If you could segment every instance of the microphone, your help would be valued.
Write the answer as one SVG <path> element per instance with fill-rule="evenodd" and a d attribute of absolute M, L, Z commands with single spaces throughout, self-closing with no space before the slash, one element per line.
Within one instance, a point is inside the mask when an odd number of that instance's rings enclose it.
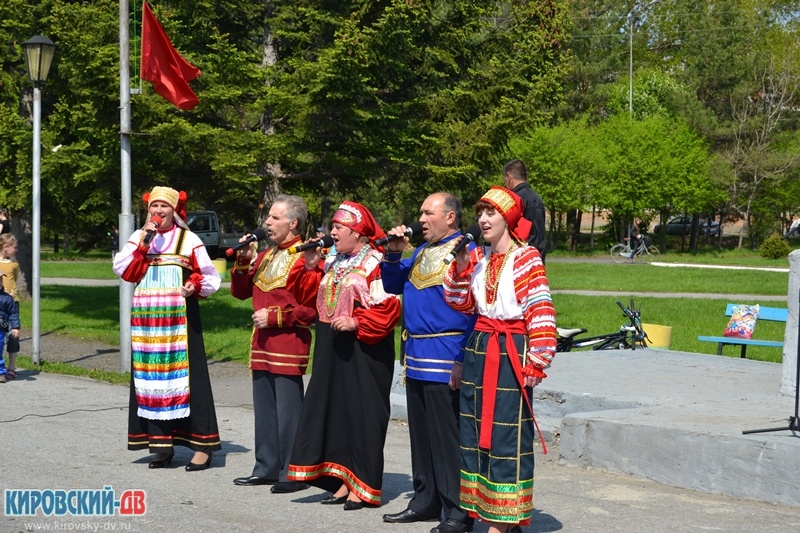
<path fill-rule="evenodd" d="M 306 243 L 294 246 L 289 248 L 288 251 L 289 254 L 294 254 L 318 247 L 327 248 L 331 247 L 334 243 L 334 239 L 330 235 L 326 235 L 319 240 L 311 241 Z"/>
<path fill-rule="evenodd" d="M 143 243 L 149 245 L 155 235 L 156 231 L 148 229 L 146 232 Z M 157 229 L 161 225 L 162 219 L 157 215 L 152 216 L 150 221 L 154 223 Z"/>
<path fill-rule="evenodd" d="M 444 264 L 449 264 L 454 260 L 461 250 L 463 250 L 470 243 L 475 241 L 480 234 L 480 227 L 476 224 L 472 224 L 467 229 L 462 239 L 444 260 Z"/>
<path fill-rule="evenodd" d="M 249 246 L 249 244 L 265 238 L 266 236 L 266 231 L 261 228 L 257 228 L 248 238 L 234 246 L 226 250 L 226 256 L 230 257 L 237 251 L 245 247 Z"/>
<path fill-rule="evenodd" d="M 408 226 L 404 232 L 404 236 L 411 237 L 416 235 L 422 232 L 422 227 L 421 223 L 417 221 Z M 383 246 L 389 243 L 388 242 L 396 240 L 403 237 L 393 235 L 389 235 L 381 238 L 375 241 L 375 246 Z"/>

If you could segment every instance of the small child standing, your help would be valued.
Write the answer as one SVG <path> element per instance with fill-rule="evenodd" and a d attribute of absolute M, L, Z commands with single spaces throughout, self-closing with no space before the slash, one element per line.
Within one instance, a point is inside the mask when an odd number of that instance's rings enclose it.
<path fill-rule="evenodd" d="M 4 284 L 5 292 L 12 297 L 15 303 L 17 315 L 19 315 L 19 299 L 17 289 L 17 281 L 19 273 L 19 266 L 15 259 L 17 251 L 17 239 L 10 233 L 0 234 L 0 272 L 5 275 Z M 7 368 L 7 379 L 12 380 L 16 378 L 16 361 L 17 355 L 20 349 L 19 336 L 19 321 L 17 321 L 16 329 L 9 334 L 7 340 L 8 361 Z M 2 354 L 2 347 L 0 347 L 0 357 Z"/>
<path fill-rule="evenodd" d="M 20 323 L 18 310 L 13 298 L 4 291 L 3 281 L 6 276 L 0 271 L 0 383 L 6 383 L 7 379 L 7 372 L 3 355 L 6 334 L 9 330 L 19 336 Z"/>

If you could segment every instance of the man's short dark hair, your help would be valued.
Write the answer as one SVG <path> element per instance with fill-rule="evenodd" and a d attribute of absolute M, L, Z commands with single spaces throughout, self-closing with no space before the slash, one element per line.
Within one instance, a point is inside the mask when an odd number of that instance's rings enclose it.
<path fill-rule="evenodd" d="M 458 198 L 453 195 L 449 193 L 443 193 L 443 203 L 445 210 L 454 212 L 456 218 L 455 222 L 457 227 L 461 227 L 462 215 L 462 206 Z"/>
<path fill-rule="evenodd" d="M 518 159 L 514 159 L 506 164 L 504 167 L 504 175 L 509 174 L 513 178 L 517 180 L 523 181 L 527 181 L 527 169 L 523 162 Z"/>

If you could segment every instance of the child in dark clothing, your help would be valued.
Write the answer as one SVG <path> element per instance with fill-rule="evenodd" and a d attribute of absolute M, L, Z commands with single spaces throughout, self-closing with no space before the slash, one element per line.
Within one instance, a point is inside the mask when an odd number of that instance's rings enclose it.
<path fill-rule="evenodd" d="M 0 271 L 0 383 L 6 383 L 7 379 L 6 375 L 7 373 L 3 352 L 5 347 L 5 341 L 6 335 L 11 329 L 17 336 L 19 335 L 20 323 L 19 313 L 14 300 L 10 295 L 5 292 L 3 285 L 4 274 Z"/>

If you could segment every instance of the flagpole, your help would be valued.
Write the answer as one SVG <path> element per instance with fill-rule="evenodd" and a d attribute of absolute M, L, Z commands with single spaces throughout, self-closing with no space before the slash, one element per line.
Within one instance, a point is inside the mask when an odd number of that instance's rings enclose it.
<path fill-rule="evenodd" d="M 130 48 L 129 17 L 129 0 L 120 0 L 119 7 L 120 67 L 120 122 L 121 158 L 121 211 L 119 215 L 119 238 L 120 248 L 134 231 L 131 209 L 131 141 Z M 120 354 L 120 369 L 123 373 L 131 370 L 131 333 L 130 320 L 133 295 L 133 284 L 120 279 L 119 292 Z"/>

